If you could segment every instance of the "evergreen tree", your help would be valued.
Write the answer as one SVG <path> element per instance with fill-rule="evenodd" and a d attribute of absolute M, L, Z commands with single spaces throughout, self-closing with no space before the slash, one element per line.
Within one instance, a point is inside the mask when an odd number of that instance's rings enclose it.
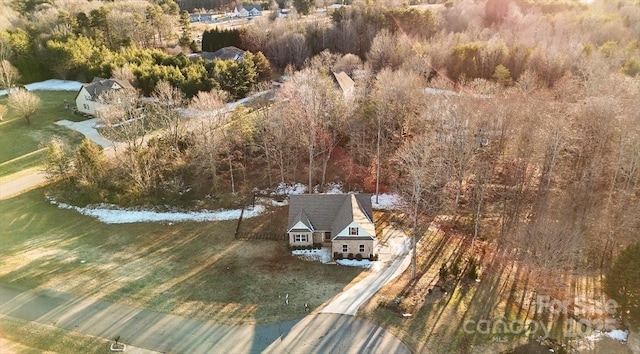
<path fill-rule="evenodd" d="M 637 330 L 640 326 L 640 241 L 627 247 L 621 252 L 608 272 L 605 281 L 605 290 L 618 304 L 617 312 L 621 314 L 623 324 L 628 325 Z"/>

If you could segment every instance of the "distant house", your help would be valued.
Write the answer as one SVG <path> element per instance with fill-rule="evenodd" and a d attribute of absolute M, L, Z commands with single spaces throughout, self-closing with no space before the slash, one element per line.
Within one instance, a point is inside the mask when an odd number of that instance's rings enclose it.
<path fill-rule="evenodd" d="M 377 243 L 373 218 L 371 199 L 371 194 L 305 194 L 290 196 L 287 234 L 288 232 L 289 246 L 306 246 L 316 244 L 330 245 L 332 249 L 332 255 L 338 253 L 346 257 L 350 254 L 361 254 L 364 259 L 376 253 Z"/>
<path fill-rule="evenodd" d="M 92 82 L 82 86 L 75 98 L 76 106 L 78 111 L 85 114 L 95 116 L 97 111 L 103 106 L 98 100 L 99 96 L 109 91 L 124 89 L 134 89 L 132 85 L 128 82 L 123 80 L 112 79 L 94 78 Z"/>
<path fill-rule="evenodd" d="M 245 51 L 234 46 L 229 46 L 220 49 L 214 52 L 207 52 L 203 51 L 201 54 L 201 57 L 206 60 L 210 60 L 212 61 L 217 59 L 226 60 L 233 59 L 231 60 L 239 61 L 243 58 L 246 52 Z"/>
<path fill-rule="evenodd" d="M 343 93 L 344 98 L 349 98 L 353 96 L 355 87 L 355 82 L 344 72 L 342 71 L 338 73 L 333 72 L 332 75 L 337 85 Z"/>
<path fill-rule="evenodd" d="M 261 6 L 255 5 L 247 5 L 249 6 L 240 7 L 236 7 L 232 13 L 232 17 L 238 17 L 243 18 L 261 16 L 263 11 Z"/>

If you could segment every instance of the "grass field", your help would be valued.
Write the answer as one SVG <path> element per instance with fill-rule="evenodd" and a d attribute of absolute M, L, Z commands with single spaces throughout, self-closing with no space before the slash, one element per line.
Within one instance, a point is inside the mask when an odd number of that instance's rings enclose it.
<path fill-rule="evenodd" d="M 42 101 L 42 107 L 31 119 L 31 124 L 27 124 L 25 119 L 18 116 L 10 109 L 3 122 L 0 122 L 0 165 L 0 176 L 12 173 L 41 164 L 44 154 L 40 152 L 21 158 L 23 156 L 34 152 L 46 145 L 52 137 L 56 136 L 72 144 L 77 144 L 83 139 L 82 135 L 67 128 L 55 125 L 54 122 L 61 119 L 73 120 L 78 121 L 84 118 L 73 115 L 70 110 L 65 110 L 63 102 L 66 98 L 69 103 L 74 103 L 75 92 L 55 91 L 36 91 L 34 92 Z M 0 99 L 0 104 L 7 105 L 7 97 L 3 95 Z"/>
<path fill-rule="evenodd" d="M 268 323 L 304 316 L 304 302 L 314 309 L 328 300 L 351 282 L 363 270 L 303 261 L 291 256 L 285 242 L 273 241 L 238 241 L 234 239 L 235 221 L 173 224 L 151 223 L 108 225 L 70 210 L 59 209 L 45 201 L 42 189 L 0 202 L 0 222 L 3 226 L 0 253 L 0 282 L 15 284 L 36 289 L 45 288 L 85 296 L 90 296 L 152 310 L 222 323 Z M 244 221 L 241 229 L 265 233 L 277 231 L 283 232 L 282 225 L 286 224 L 286 208 L 275 208 L 261 216 Z M 285 305 L 284 296 L 289 293 L 290 306 Z"/>

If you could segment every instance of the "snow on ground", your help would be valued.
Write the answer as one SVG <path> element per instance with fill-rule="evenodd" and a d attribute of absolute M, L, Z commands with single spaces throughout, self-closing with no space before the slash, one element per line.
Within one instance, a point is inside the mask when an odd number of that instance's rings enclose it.
<path fill-rule="evenodd" d="M 359 261 L 357 260 L 341 259 L 343 260 L 336 260 L 335 262 L 340 265 L 344 266 L 348 266 L 366 268 L 370 268 L 374 262 L 369 261 L 371 260 L 365 259 Z"/>
<path fill-rule="evenodd" d="M 617 329 L 610 332 L 605 332 L 604 335 L 612 339 L 617 340 L 621 342 L 626 342 L 628 337 L 628 331 L 626 331 Z"/>
<path fill-rule="evenodd" d="M 30 91 L 79 91 L 82 86 L 82 83 L 75 81 L 60 80 L 56 79 L 52 79 L 44 81 L 28 84 L 23 86 Z M 0 96 L 7 95 L 7 90 L 0 90 Z"/>
<path fill-rule="evenodd" d="M 388 194 L 384 193 L 378 195 L 378 201 L 376 204 L 376 198 L 375 194 L 371 196 L 373 210 L 374 209 L 393 210 L 402 207 L 403 202 L 400 196 L 396 194 Z"/>
<path fill-rule="evenodd" d="M 199 222 L 219 220 L 236 220 L 240 217 L 241 209 L 228 210 L 187 212 L 159 212 L 148 210 L 141 210 L 121 209 L 114 205 L 101 205 L 97 207 L 79 207 L 57 202 L 51 199 L 50 202 L 63 209 L 69 209 L 74 210 L 84 215 L 94 217 L 106 224 L 116 224 L 146 222 L 173 222 L 194 221 Z M 254 208 L 245 210 L 242 218 L 248 218 L 256 216 L 265 211 L 265 207 L 257 204 Z"/>
<path fill-rule="evenodd" d="M 338 182 L 327 183 L 327 188 L 325 194 L 341 194 L 345 193 L 342 191 L 342 183 Z"/>
<path fill-rule="evenodd" d="M 595 343 L 601 340 L 606 337 L 623 343 L 627 342 L 628 335 L 628 331 L 616 329 L 609 332 L 596 331 L 592 334 L 588 336 L 580 338 L 579 342 L 577 344 L 577 350 L 582 351 L 593 350 Z"/>
<path fill-rule="evenodd" d="M 324 247 L 320 249 L 304 250 L 292 250 L 292 254 L 306 260 L 315 261 L 319 261 L 323 263 L 327 263 L 327 262 L 331 261 L 331 251 L 329 247 Z"/>
<path fill-rule="evenodd" d="M 306 189 L 307 189 L 306 185 L 305 185 L 301 183 L 296 183 L 291 185 L 284 183 L 280 183 L 276 188 L 273 194 L 282 195 L 288 195 L 301 194 L 305 193 Z"/>

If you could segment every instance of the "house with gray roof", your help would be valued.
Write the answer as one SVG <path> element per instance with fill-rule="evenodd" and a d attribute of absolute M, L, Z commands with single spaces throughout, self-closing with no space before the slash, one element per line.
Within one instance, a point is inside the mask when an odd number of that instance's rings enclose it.
<path fill-rule="evenodd" d="M 244 56 L 247 52 L 234 46 L 227 46 L 229 47 L 224 47 L 214 52 L 208 52 L 204 51 L 201 53 L 201 57 L 206 60 L 210 60 L 213 61 L 217 59 L 222 60 L 229 60 L 231 59 L 237 61 L 241 61 Z"/>
<path fill-rule="evenodd" d="M 91 83 L 83 84 L 75 98 L 77 111 L 88 115 L 95 116 L 97 110 L 103 106 L 98 100 L 98 97 L 109 91 L 124 89 L 129 89 L 134 90 L 133 86 L 128 81 L 113 79 L 94 78 Z"/>
<path fill-rule="evenodd" d="M 308 246 L 320 244 L 332 247 L 332 254 L 340 253 L 344 258 L 351 254 L 361 254 L 364 259 L 376 253 L 377 241 L 370 194 L 303 194 L 290 196 L 287 234 L 288 232 L 289 246 Z"/>

